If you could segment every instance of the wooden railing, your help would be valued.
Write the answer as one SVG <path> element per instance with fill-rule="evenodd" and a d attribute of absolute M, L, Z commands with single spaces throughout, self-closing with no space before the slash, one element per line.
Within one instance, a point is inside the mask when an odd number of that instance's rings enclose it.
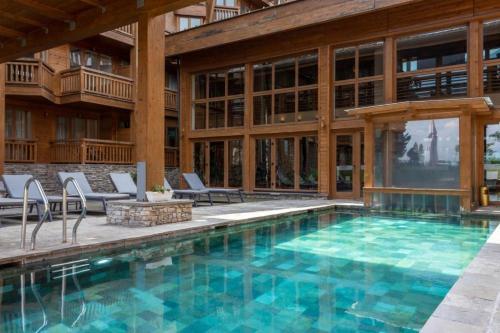
<path fill-rule="evenodd" d="M 165 88 L 165 108 L 168 109 L 173 110 L 177 110 L 177 93 L 176 91 Z"/>
<path fill-rule="evenodd" d="M 239 9 L 237 8 L 217 7 L 215 7 L 214 12 L 214 21 L 218 21 L 228 19 L 233 17 L 239 15 Z"/>
<path fill-rule="evenodd" d="M 116 75 L 88 68 L 84 67 L 76 68 L 61 72 L 61 95 L 67 95 L 75 93 L 86 93 L 94 95 L 98 95 L 110 98 L 131 102 L 133 101 L 133 80 L 129 78 Z"/>
<path fill-rule="evenodd" d="M 131 36 L 135 35 L 134 34 L 134 29 L 132 24 L 128 24 L 130 25 L 127 25 L 120 27 L 114 30 L 116 31 L 123 34 Z"/>
<path fill-rule="evenodd" d="M 37 144 L 35 140 L 11 139 L 5 139 L 5 162 L 20 163 L 35 163 L 37 159 Z"/>
<path fill-rule="evenodd" d="M 45 89 L 52 93 L 54 92 L 54 70 L 42 61 L 34 59 L 35 60 L 22 60 L 6 63 L 6 84 L 12 85 L 29 86 L 37 86 Z"/>
<path fill-rule="evenodd" d="M 93 164 L 133 164 L 133 143 L 107 140 L 87 139 L 82 139 L 80 140 L 68 140 L 51 142 L 51 149 L 52 155 L 51 159 L 52 163 L 70 163 Z"/>
<path fill-rule="evenodd" d="M 177 147 L 165 147 L 165 155 L 164 153 L 165 161 L 165 167 L 178 167 L 179 165 L 179 151 Z"/>

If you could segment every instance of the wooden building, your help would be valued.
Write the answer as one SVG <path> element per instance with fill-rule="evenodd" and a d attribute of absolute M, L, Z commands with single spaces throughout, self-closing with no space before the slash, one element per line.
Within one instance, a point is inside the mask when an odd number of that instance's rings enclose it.
<path fill-rule="evenodd" d="M 489 186 L 491 201 L 496 202 L 500 173 L 499 119 L 500 87 L 500 2 L 491 0 L 393 1 L 344 1 L 302 0 L 262 10 L 165 37 L 166 57 L 180 61 L 181 167 L 183 171 L 196 170 L 209 186 L 243 187 L 247 191 L 284 191 L 321 193 L 333 198 L 364 199 L 366 204 L 375 207 L 421 211 L 450 211 L 471 210 L 478 202 L 479 186 Z"/>

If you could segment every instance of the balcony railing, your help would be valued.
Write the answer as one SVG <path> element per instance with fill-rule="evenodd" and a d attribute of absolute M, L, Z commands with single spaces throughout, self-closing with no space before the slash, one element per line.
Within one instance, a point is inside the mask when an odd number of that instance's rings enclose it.
<path fill-rule="evenodd" d="M 179 165 L 179 151 L 177 147 L 165 147 L 165 167 L 178 167 Z"/>
<path fill-rule="evenodd" d="M 239 9 L 237 8 L 217 7 L 215 7 L 214 12 L 214 21 L 218 21 L 228 19 L 233 17 L 239 15 Z"/>
<path fill-rule="evenodd" d="M 133 36 L 134 34 L 134 29 L 132 24 L 129 24 L 115 29 L 115 31 L 128 36 Z"/>
<path fill-rule="evenodd" d="M 176 91 L 165 88 L 165 109 L 176 110 L 177 110 L 177 93 Z"/>
<path fill-rule="evenodd" d="M 20 163 L 35 163 L 37 159 L 37 144 L 35 140 L 11 139 L 5 139 L 5 162 Z"/>
<path fill-rule="evenodd" d="M 86 93 L 129 102 L 133 102 L 133 80 L 129 78 L 124 77 L 104 72 L 84 67 L 76 68 L 61 72 L 61 95 L 68 95 L 76 93 Z"/>
<path fill-rule="evenodd" d="M 6 65 L 6 84 L 11 85 L 30 86 L 43 88 L 52 93 L 54 92 L 54 70 L 42 61 L 40 60 L 19 60 L 21 61 L 8 62 Z"/>
<path fill-rule="evenodd" d="M 51 159 L 52 163 L 69 163 L 92 164 L 133 164 L 133 143 L 107 140 L 87 139 L 81 139 L 79 140 L 67 140 L 51 142 L 51 149 L 52 155 Z"/>

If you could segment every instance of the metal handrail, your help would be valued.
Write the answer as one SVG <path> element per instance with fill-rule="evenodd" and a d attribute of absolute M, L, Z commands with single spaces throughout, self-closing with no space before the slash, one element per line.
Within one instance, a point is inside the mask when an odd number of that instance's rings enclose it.
<path fill-rule="evenodd" d="M 67 184 L 72 183 L 76 190 L 81 200 L 82 211 L 81 212 L 73 227 L 72 234 L 72 244 L 75 244 L 77 241 L 77 230 L 81 222 L 86 215 L 87 210 L 87 206 L 85 197 L 77 181 L 72 177 L 67 177 L 63 183 L 63 204 L 62 202 L 63 210 L 63 221 L 62 242 L 65 243 L 67 242 Z"/>
<path fill-rule="evenodd" d="M 21 249 L 25 249 L 26 240 L 27 218 L 28 212 L 29 190 L 30 185 L 33 183 L 35 184 L 39 192 L 43 202 L 44 206 L 44 213 L 32 232 L 31 239 L 31 250 L 34 250 L 36 245 L 36 238 L 37 234 L 43 223 L 47 218 L 50 212 L 50 209 L 48 200 L 39 181 L 32 177 L 26 181 L 24 188 L 23 199 L 22 229 L 21 227 Z"/>

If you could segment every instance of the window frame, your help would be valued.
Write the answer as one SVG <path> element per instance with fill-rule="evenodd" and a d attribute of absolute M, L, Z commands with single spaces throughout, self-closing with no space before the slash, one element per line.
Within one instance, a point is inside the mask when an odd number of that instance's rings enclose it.
<path fill-rule="evenodd" d="M 253 62 L 250 64 L 251 68 L 252 83 L 250 96 L 252 108 L 252 113 L 250 122 L 252 127 L 259 127 L 281 125 L 279 126 L 302 123 L 313 123 L 318 121 L 319 103 L 319 75 L 320 71 L 319 64 L 319 53 L 317 49 L 314 49 L 298 54 L 289 55 L 282 57 Z M 294 93 L 294 121 L 280 122 L 275 121 L 276 113 L 275 114 L 276 104 L 275 100 L 277 95 L 286 94 L 289 93 Z M 299 85 L 299 61 L 302 56 L 306 56 L 309 55 L 316 55 L 317 73 L 317 79 L 315 84 Z M 303 120 L 299 119 L 299 93 L 305 91 L 316 91 L 317 107 L 315 119 L 311 120 Z M 294 59 L 294 86 L 286 88 L 276 88 L 276 63 L 289 59 Z M 254 119 L 255 112 L 254 105 L 254 97 L 269 96 L 271 97 L 271 122 L 264 124 L 255 124 Z M 271 63 L 271 89 L 256 92 L 253 84 L 255 79 L 255 66 L 264 63 Z"/>
<path fill-rule="evenodd" d="M 188 30 L 196 27 L 201 26 L 204 24 L 204 19 L 202 16 L 190 15 L 176 15 L 177 31 L 179 32 Z M 184 18 L 188 20 L 188 26 L 186 29 L 182 29 L 181 31 L 181 19 L 183 19 Z M 199 19 L 201 24 L 193 26 L 192 21 L 194 19 Z"/>
<path fill-rule="evenodd" d="M 355 118 L 349 115 L 341 117 L 338 117 L 336 113 L 336 88 L 340 86 L 349 86 L 354 85 L 354 105 L 352 108 L 359 108 L 359 90 L 360 84 L 381 82 L 383 88 L 382 95 L 384 95 L 385 74 L 385 56 L 386 58 L 385 45 L 386 41 L 382 38 L 377 40 L 367 41 L 354 44 L 334 46 L 332 52 L 332 75 L 331 73 L 332 81 L 332 97 L 333 119 L 337 121 L 340 120 L 347 120 Z M 360 47 L 362 46 L 381 43 L 382 53 L 382 73 L 376 75 L 359 77 Z M 354 68 L 354 78 L 350 79 L 336 80 L 336 63 L 337 59 L 336 50 L 343 49 L 347 49 L 353 47 L 355 51 L 354 56 L 355 67 Z"/>
<path fill-rule="evenodd" d="M 486 57 L 484 45 L 485 38 L 486 36 L 484 26 L 489 23 L 496 23 L 500 24 L 500 18 L 489 20 L 483 22 L 483 29 L 481 29 L 481 47 L 482 45 L 481 53 L 482 69 L 481 67 L 482 75 L 482 79 L 480 83 L 481 85 L 481 93 L 486 96 L 487 95 L 495 92 L 496 91 L 487 91 L 488 85 L 485 84 L 488 79 L 487 74 L 489 67 L 494 67 L 496 66 L 500 68 L 500 58 L 496 59 L 487 59 Z M 496 93 L 500 95 L 500 89 Z M 494 102 L 496 101 L 492 97 L 492 101 Z M 497 70 L 500 71 L 500 69 Z M 500 44 L 499 47 L 500 49 Z"/>

